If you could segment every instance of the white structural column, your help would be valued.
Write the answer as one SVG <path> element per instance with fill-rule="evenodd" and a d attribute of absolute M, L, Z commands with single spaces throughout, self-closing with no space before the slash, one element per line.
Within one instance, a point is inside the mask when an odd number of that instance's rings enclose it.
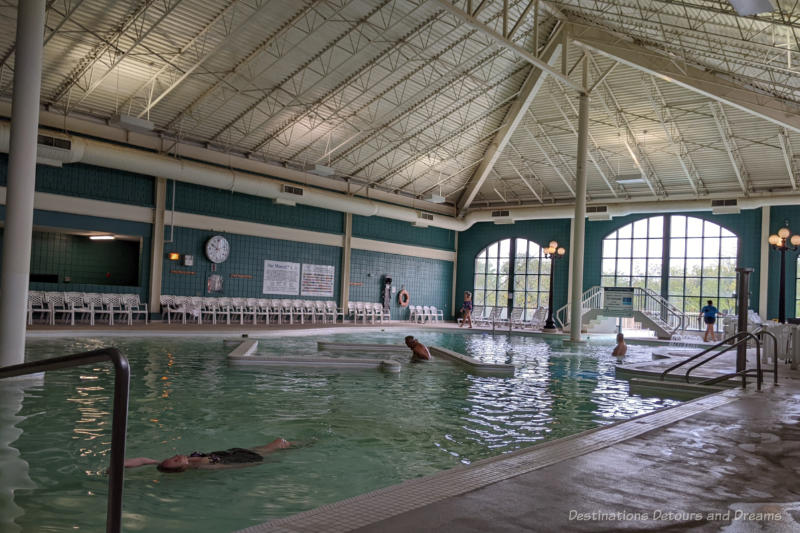
<path fill-rule="evenodd" d="M 456 289 L 457 275 L 458 261 L 459 233 L 455 231 L 454 242 L 454 247 L 455 257 L 453 262 L 452 288 L 451 293 L 451 316 L 456 317 Z"/>
<path fill-rule="evenodd" d="M 35 182 L 36 158 L 45 12 L 45 0 L 27 0 L 19 2 L 17 23 L 15 67 L 8 169 L 6 208 L 2 263 L 2 274 L 0 280 L 0 367 L 24 362 L 27 300 L 29 280 Z"/>
<path fill-rule="evenodd" d="M 149 311 L 152 313 L 160 313 L 160 299 L 162 286 L 164 251 L 164 227 L 166 195 L 166 178 L 156 178 L 155 183 L 155 207 L 153 215 L 153 226 L 151 244 L 151 259 L 150 276 L 149 299 Z"/>
<path fill-rule="evenodd" d="M 570 339 L 574 342 L 580 341 L 582 325 L 582 305 L 585 235 L 586 197 L 587 185 L 586 170 L 586 162 L 588 150 L 589 102 L 589 94 L 583 91 L 579 96 L 579 125 L 577 151 L 576 184 L 576 195 L 574 220 L 571 247 L 572 278 L 570 302 Z"/>
<path fill-rule="evenodd" d="M 346 314 L 349 299 L 350 275 L 352 234 L 352 213 L 345 213 L 345 224 L 342 251 L 340 297 L 340 306 Z"/>
<path fill-rule="evenodd" d="M 769 274 L 768 270 L 769 264 L 769 247 L 767 244 L 770 233 L 770 211 L 771 209 L 769 205 L 761 207 L 761 228 L 760 251 L 759 276 L 759 315 L 763 321 L 767 321 L 767 312 L 768 284 Z"/>

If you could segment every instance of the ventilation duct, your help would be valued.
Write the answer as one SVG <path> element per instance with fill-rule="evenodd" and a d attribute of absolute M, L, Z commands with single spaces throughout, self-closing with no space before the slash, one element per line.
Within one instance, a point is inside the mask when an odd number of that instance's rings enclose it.
<path fill-rule="evenodd" d="M 43 138 L 53 138 L 38 147 L 49 151 L 49 156 L 64 163 L 79 162 L 90 165 L 163 178 L 270 199 L 290 197 L 295 203 L 363 216 L 378 216 L 413 223 L 424 220 L 418 210 L 317 188 L 292 186 L 303 191 L 302 196 L 284 193 L 283 185 L 290 185 L 268 176 L 237 171 L 214 165 L 179 159 L 149 151 L 78 136 L 61 136 L 42 130 Z M 509 223 L 526 220 L 571 219 L 574 215 L 574 207 L 566 205 L 521 207 L 512 209 L 472 211 L 461 219 L 441 215 L 426 221 L 431 226 L 457 231 L 464 231 L 479 222 Z M 625 202 L 601 206 L 587 206 L 587 214 L 594 209 L 606 208 L 607 216 L 622 216 L 640 213 L 664 213 L 709 211 L 709 199 L 701 200 L 693 199 L 652 202 Z M 738 198 L 738 209 L 750 209 L 775 205 L 792 205 L 800 203 L 800 194 L 787 194 Z M 302 181 L 308 174 L 276 166 L 271 175 L 289 180 Z M 0 122 L 0 152 L 9 153 L 10 124 Z"/>
<path fill-rule="evenodd" d="M 711 200 L 712 213 L 717 214 L 736 214 L 740 213 L 740 210 L 737 199 L 721 199 L 717 200 Z"/>
<path fill-rule="evenodd" d="M 608 206 L 604 205 L 598 205 L 594 206 L 586 206 L 586 212 L 587 218 L 591 221 L 596 221 L 611 220 L 612 218 L 611 214 L 609 213 Z"/>

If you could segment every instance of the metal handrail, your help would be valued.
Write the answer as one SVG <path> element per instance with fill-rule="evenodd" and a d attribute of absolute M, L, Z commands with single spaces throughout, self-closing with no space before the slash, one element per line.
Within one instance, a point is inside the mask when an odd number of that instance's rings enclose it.
<path fill-rule="evenodd" d="M 768 335 L 773 338 L 774 346 L 774 366 L 773 370 L 774 378 L 774 384 L 777 385 L 778 383 L 778 341 L 776 336 L 762 327 L 754 333 L 757 335 Z"/>
<path fill-rule="evenodd" d="M 107 509 L 106 532 L 111 533 L 119 533 L 121 529 L 123 484 L 124 478 L 124 464 L 130 382 L 130 369 L 127 359 L 115 348 L 105 348 L 97 350 L 4 367 L 0 367 L 0 379 L 79 366 L 92 363 L 110 361 L 114 364 L 115 376 L 112 426 L 112 441 L 109 474 L 109 491 Z"/>
<path fill-rule="evenodd" d="M 689 382 L 689 376 L 692 370 L 706 363 L 736 347 L 743 342 L 747 342 L 747 338 L 751 337 L 756 341 L 757 351 L 757 367 L 756 371 L 758 375 L 757 384 L 758 390 L 760 390 L 763 379 L 760 362 L 760 341 L 755 335 L 749 332 L 738 332 L 732 336 L 688 358 L 673 365 L 662 372 L 660 378 L 663 381 L 668 373 L 701 357 L 718 348 L 719 348 L 743 335 L 746 337 L 738 341 L 688 369 L 685 376 L 687 382 Z M 743 379 L 743 387 L 745 384 L 745 375 L 743 370 L 729 375 L 742 375 Z"/>

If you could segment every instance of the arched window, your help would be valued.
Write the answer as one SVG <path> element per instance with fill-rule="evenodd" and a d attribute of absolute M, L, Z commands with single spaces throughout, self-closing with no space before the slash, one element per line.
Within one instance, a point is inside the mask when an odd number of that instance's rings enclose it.
<path fill-rule="evenodd" d="M 513 286 L 513 308 L 522 308 L 528 311 L 548 305 L 550 274 L 550 261 L 543 257 L 542 249 L 537 243 L 523 239 L 504 239 L 488 246 L 478 253 L 475 261 L 474 304 L 478 306 L 495 307 L 507 307 L 509 291 Z M 527 317 L 532 313 L 526 312 Z"/>
<path fill-rule="evenodd" d="M 714 300 L 716 306 L 723 312 L 733 312 L 735 305 L 737 250 L 738 245 L 736 235 L 715 223 L 694 217 L 679 215 L 671 215 L 642 219 L 622 227 L 608 235 L 603 242 L 603 252 L 601 285 L 606 286 L 622 286 L 645 287 L 667 298 L 680 309 L 689 314 L 698 313 L 708 299 Z M 666 271 L 667 286 L 661 285 Z M 665 247 L 664 238 L 665 234 L 669 237 Z"/>

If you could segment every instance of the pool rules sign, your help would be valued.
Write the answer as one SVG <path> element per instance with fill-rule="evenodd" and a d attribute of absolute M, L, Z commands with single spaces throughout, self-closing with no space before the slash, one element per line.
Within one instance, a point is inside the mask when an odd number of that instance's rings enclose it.
<path fill-rule="evenodd" d="M 264 260 L 264 269 L 263 293 L 268 294 L 291 295 L 298 295 L 300 284 L 300 265 L 299 263 Z"/>
<path fill-rule="evenodd" d="M 633 306 L 634 288 L 630 287 L 604 287 L 604 305 L 603 316 L 628 317 L 633 317 Z"/>

